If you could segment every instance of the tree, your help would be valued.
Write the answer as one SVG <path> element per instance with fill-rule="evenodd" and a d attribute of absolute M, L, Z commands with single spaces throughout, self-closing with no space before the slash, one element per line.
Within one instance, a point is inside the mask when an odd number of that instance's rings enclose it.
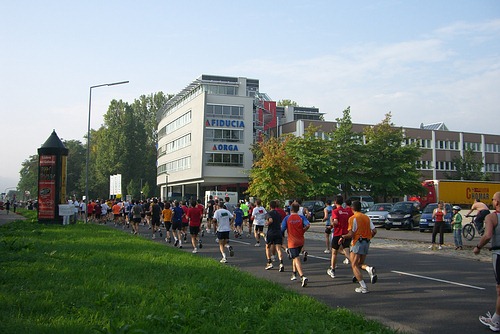
<path fill-rule="evenodd" d="M 481 159 L 471 148 L 467 148 L 464 152 L 463 156 L 458 156 L 452 159 L 452 161 L 457 171 L 452 175 L 448 174 L 444 175 L 449 179 L 466 180 L 481 180 L 488 181 L 490 176 L 482 172 L 482 169 L 484 165 Z"/>
<path fill-rule="evenodd" d="M 249 173 L 250 180 L 247 192 L 249 195 L 259 197 L 266 205 L 269 201 L 277 199 L 280 200 L 295 197 L 299 188 L 310 181 L 307 175 L 304 174 L 294 161 L 293 157 L 287 153 L 286 149 L 287 143 L 291 138 L 287 136 L 278 139 L 273 137 L 257 144 L 261 153 L 261 158 L 257 161 L 255 161 L 253 166 Z"/>
<path fill-rule="evenodd" d="M 332 148 L 329 142 L 321 138 L 315 137 L 319 127 L 309 125 L 303 137 L 294 137 L 287 141 L 286 150 L 293 158 L 295 162 L 305 175 L 309 176 L 310 182 L 306 183 L 300 190 L 300 194 L 306 198 L 314 198 L 331 195 L 332 193 L 336 193 L 338 189 L 334 181 L 333 166 L 331 158 L 332 154 Z"/>
<path fill-rule="evenodd" d="M 415 144 L 403 146 L 404 137 L 402 129 L 395 127 L 391 121 L 392 113 L 387 113 L 383 121 L 380 123 L 371 127 L 366 127 L 364 131 L 366 142 L 366 148 L 367 156 L 365 160 L 367 169 L 366 180 L 370 187 L 370 193 L 374 196 L 383 196 L 385 201 L 390 196 L 400 196 L 406 194 L 412 194 L 421 192 L 421 185 L 419 180 L 420 174 L 416 167 L 416 161 L 420 160 L 421 151 Z"/>
<path fill-rule="evenodd" d="M 332 173 L 334 179 L 332 182 L 340 187 L 339 191 L 343 193 L 345 199 L 354 192 L 366 185 L 365 180 L 364 160 L 365 154 L 361 134 L 353 132 L 353 126 L 350 114 L 350 106 L 343 111 L 343 118 L 336 118 L 337 128 L 329 134 L 331 139 L 330 143 L 331 147 L 331 159 L 333 168 Z"/>
<path fill-rule="evenodd" d="M 23 162 L 20 172 L 20 179 L 18 183 L 17 187 L 22 193 L 29 192 L 30 194 L 29 198 L 36 198 L 38 195 L 38 155 L 33 155 Z"/>
<path fill-rule="evenodd" d="M 78 140 L 65 140 L 63 143 L 68 150 L 67 165 L 67 178 L 66 182 L 67 188 L 67 192 L 68 196 L 76 195 L 79 199 L 84 193 L 85 186 L 82 182 L 82 177 L 85 173 L 86 151 L 86 147 Z"/>
<path fill-rule="evenodd" d="M 283 99 L 285 100 L 280 100 L 277 102 L 277 106 L 294 106 L 294 107 L 298 106 L 298 103 L 289 99 Z"/>

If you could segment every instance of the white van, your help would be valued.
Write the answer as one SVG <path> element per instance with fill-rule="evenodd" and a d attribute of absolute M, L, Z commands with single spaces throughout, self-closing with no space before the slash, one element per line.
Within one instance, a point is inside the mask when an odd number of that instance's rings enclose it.
<path fill-rule="evenodd" d="M 368 204 L 368 208 L 369 208 L 375 204 L 374 199 L 370 196 L 366 196 L 362 195 L 364 196 L 351 196 L 350 199 L 352 201 L 356 200 L 361 202 L 365 202 Z"/>

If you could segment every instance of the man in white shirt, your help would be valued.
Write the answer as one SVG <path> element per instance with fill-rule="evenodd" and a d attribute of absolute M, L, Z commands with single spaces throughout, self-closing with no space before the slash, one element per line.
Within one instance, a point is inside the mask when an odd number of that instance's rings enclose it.
<path fill-rule="evenodd" d="M 217 236 L 219 244 L 220 251 L 222 255 L 221 263 L 227 263 L 226 255 L 224 249 L 227 248 L 231 257 L 234 255 L 233 247 L 228 244 L 229 240 L 229 236 L 231 229 L 231 225 L 233 218 L 233 214 L 229 211 L 223 207 L 215 211 L 213 219 L 213 223 L 217 225 Z"/>
<path fill-rule="evenodd" d="M 256 241 L 255 247 L 259 247 L 260 245 L 260 238 L 261 234 L 263 235 L 264 226 L 265 226 L 267 212 L 265 208 L 263 206 L 262 208 L 262 203 L 260 199 L 256 199 L 256 206 L 253 210 L 251 215 L 253 220 L 254 230 L 254 234 Z"/>

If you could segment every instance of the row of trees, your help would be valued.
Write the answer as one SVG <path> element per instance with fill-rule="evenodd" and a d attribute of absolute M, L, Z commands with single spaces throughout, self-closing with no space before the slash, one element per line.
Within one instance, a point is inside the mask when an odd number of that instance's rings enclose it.
<path fill-rule="evenodd" d="M 142 195 L 147 197 L 157 193 L 156 188 L 157 126 L 156 118 L 158 110 L 172 97 L 159 92 L 148 96 L 143 95 L 131 104 L 121 101 L 114 100 L 110 102 L 107 112 L 104 116 L 104 124 L 97 130 L 91 129 L 89 176 L 89 195 L 90 199 L 101 198 L 107 198 L 109 194 L 109 175 L 122 174 L 122 182 L 126 187 L 126 193 L 138 198 Z M 77 140 L 67 140 L 62 141 L 69 150 L 67 170 L 67 195 L 75 195 L 80 199 L 85 193 L 85 179 L 86 145 Z M 37 193 L 38 163 L 38 156 L 34 155 L 23 161 L 18 189 L 27 190 L 33 195 Z"/>
<path fill-rule="evenodd" d="M 316 136 L 317 128 L 310 126 L 303 137 L 286 135 L 279 138 L 270 138 L 254 146 L 255 163 L 250 173 L 250 183 L 248 191 L 250 195 L 261 197 L 265 203 L 273 199 L 298 198 L 314 198 L 329 197 L 340 192 L 347 196 L 354 192 L 365 190 L 372 194 L 385 199 L 391 196 L 421 193 L 422 190 L 417 162 L 423 152 L 415 145 L 402 145 L 404 137 L 402 129 L 394 126 L 391 122 L 391 113 L 386 114 L 385 119 L 377 125 L 365 128 L 363 133 L 354 133 L 349 108 L 343 111 L 343 118 L 337 118 L 337 128 L 323 139 Z"/>

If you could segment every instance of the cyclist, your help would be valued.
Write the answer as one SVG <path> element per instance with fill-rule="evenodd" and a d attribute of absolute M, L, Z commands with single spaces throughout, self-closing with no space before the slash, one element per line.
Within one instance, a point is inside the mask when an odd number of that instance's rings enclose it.
<path fill-rule="evenodd" d="M 470 210 L 466 215 L 467 218 L 473 211 L 477 210 L 479 212 L 478 213 L 474 220 L 476 227 L 481 235 L 482 235 L 484 222 L 485 217 L 490 213 L 490 211 L 487 205 L 483 203 L 478 199 L 476 199 Z"/>

